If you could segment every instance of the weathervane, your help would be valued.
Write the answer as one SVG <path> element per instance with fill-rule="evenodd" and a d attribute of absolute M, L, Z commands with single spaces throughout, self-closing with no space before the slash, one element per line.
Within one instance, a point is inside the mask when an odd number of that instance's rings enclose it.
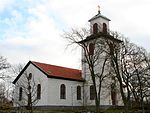
<path fill-rule="evenodd" d="M 100 14 L 100 5 L 98 5 L 98 14 Z"/>

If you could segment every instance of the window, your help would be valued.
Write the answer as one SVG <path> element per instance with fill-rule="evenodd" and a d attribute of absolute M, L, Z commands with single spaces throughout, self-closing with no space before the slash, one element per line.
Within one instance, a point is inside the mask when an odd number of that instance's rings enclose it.
<path fill-rule="evenodd" d="M 60 89 L 60 99 L 66 99 L 66 88 L 64 84 L 61 84 Z"/>
<path fill-rule="evenodd" d="M 107 33 L 107 27 L 106 23 L 103 23 L 103 33 Z"/>
<path fill-rule="evenodd" d="M 113 82 L 111 85 L 111 95 L 112 105 L 116 105 L 117 103 L 117 96 L 116 92 L 115 85 Z"/>
<path fill-rule="evenodd" d="M 37 99 L 41 99 L 41 85 L 39 83 L 37 86 Z"/>
<path fill-rule="evenodd" d="M 29 75 L 28 79 L 31 80 L 32 76 L 32 73 L 29 73 Z"/>
<path fill-rule="evenodd" d="M 94 50 L 95 46 L 93 43 L 90 43 L 89 46 L 89 55 L 93 55 L 94 54 Z"/>
<path fill-rule="evenodd" d="M 94 24 L 93 25 L 93 34 L 99 33 L 98 32 L 98 24 L 96 23 Z"/>
<path fill-rule="evenodd" d="M 95 96 L 94 85 L 91 85 L 90 88 L 90 100 L 94 100 L 95 98 Z"/>
<path fill-rule="evenodd" d="M 77 100 L 81 100 L 81 86 L 77 86 Z"/>
<path fill-rule="evenodd" d="M 23 100 L 22 99 L 22 87 L 20 87 L 19 90 L 19 101 Z"/>
<path fill-rule="evenodd" d="M 28 106 L 31 106 L 32 102 L 32 100 L 31 93 L 30 93 L 26 96 L 28 96 Z"/>

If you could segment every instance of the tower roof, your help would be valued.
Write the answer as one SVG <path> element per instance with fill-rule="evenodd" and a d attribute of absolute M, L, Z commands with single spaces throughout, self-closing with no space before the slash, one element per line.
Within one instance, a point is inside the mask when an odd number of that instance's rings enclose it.
<path fill-rule="evenodd" d="M 98 13 L 98 14 L 91 18 L 89 21 L 90 22 L 95 19 L 99 18 L 100 17 L 109 21 L 110 21 L 110 19 L 104 16 L 99 12 Z"/>
<path fill-rule="evenodd" d="M 77 43 L 82 43 L 87 42 L 94 39 L 103 38 L 105 37 L 105 39 L 114 41 L 118 43 L 120 43 L 124 42 L 119 39 L 113 37 L 112 35 L 101 32 L 98 32 L 100 33 L 89 35 L 91 36 L 87 36 L 86 39 L 80 41 Z"/>

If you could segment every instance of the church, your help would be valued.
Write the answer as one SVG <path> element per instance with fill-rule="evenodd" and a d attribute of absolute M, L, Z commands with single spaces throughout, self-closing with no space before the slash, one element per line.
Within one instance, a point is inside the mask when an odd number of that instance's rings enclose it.
<path fill-rule="evenodd" d="M 93 106 L 95 105 L 95 99 L 93 91 L 93 85 L 90 79 L 90 76 L 88 72 L 88 67 L 86 64 L 82 63 L 82 68 L 81 70 L 75 69 L 59 66 L 43 63 L 35 61 L 29 61 L 12 83 L 15 85 L 14 98 L 14 106 L 25 106 L 31 104 L 33 105 L 31 106 L 47 107 L 55 109 L 62 108 L 77 108 Z M 100 9 L 97 14 L 89 20 L 91 29 L 90 27 L 91 36 L 96 33 L 99 32 L 105 33 L 109 32 L 109 23 L 110 19 L 106 17 L 101 14 Z M 101 91 L 101 98 L 100 105 L 103 106 L 121 105 L 122 103 L 120 98 L 118 94 L 115 98 L 112 98 L 111 90 L 107 87 L 108 88 L 104 87 Z M 94 40 L 89 36 L 83 41 L 86 42 L 91 42 Z M 117 39 L 116 39 L 112 39 L 119 43 L 121 41 Z M 82 50 L 82 59 L 84 59 L 84 53 Z M 106 81 L 110 83 L 110 80 Z"/>

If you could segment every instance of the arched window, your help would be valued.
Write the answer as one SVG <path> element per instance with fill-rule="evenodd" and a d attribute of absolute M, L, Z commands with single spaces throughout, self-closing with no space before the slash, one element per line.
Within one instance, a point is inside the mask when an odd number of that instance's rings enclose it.
<path fill-rule="evenodd" d="M 66 88 L 64 84 L 61 84 L 60 89 L 60 99 L 66 99 Z"/>
<path fill-rule="evenodd" d="M 89 55 L 93 55 L 94 54 L 94 50 L 95 46 L 93 43 L 90 43 L 89 46 Z"/>
<path fill-rule="evenodd" d="M 20 87 L 19 90 L 19 101 L 23 100 L 22 99 L 22 87 Z"/>
<path fill-rule="evenodd" d="M 94 100 L 95 98 L 95 96 L 94 85 L 91 85 L 90 88 L 90 100 Z"/>
<path fill-rule="evenodd" d="M 81 86 L 77 86 L 77 100 L 81 100 Z"/>
<path fill-rule="evenodd" d="M 32 76 L 32 73 L 29 73 L 29 75 L 28 79 L 31 80 Z"/>
<path fill-rule="evenodd" d="M 107 27 L 106 23 L 103 23 L 103 33 L 107 33 Z"/>
<path fill-rule="evenodd" d="M 99 33 L 98 32 L 98 24 L 96 23 L 94 24 L 93 25 L 93 34 Z"/>
<path fill-rule="evenodd" d="M 39 83 L 37 86 L 37 99 L 41 99 L 41 85 Z"/>
<path fill-rule="evenodd" d="M 112 83 L 111 86 L 111 95 L 112 105 L 116 105 L 117 103 L 117 95 L 115 87 L 115 83 Z"/>

